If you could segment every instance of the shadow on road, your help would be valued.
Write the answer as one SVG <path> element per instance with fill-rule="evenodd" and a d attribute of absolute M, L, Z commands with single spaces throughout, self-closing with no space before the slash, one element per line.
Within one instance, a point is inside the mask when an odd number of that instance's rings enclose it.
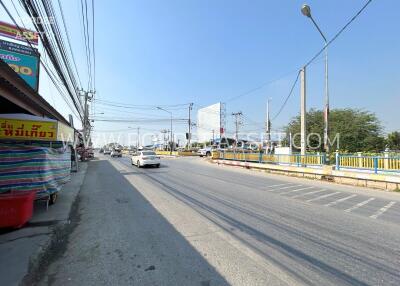
<path fill-rule="evenodd" d="M 80 220 L 74 232 L 69 235 L 67 250 L 55 260 L 54 264 L 48 269 L 48 275 L 57 285 L 73 277 L 71 283 L 79 281 L 87 285 L 105 284 L 122 285 L 230 285 L 188 242 L 132 185 L 125 177 L 126 173 L 121 173 L 107 160 L 97 160 L 90 162 L 80 195 Z"/>
<path fill-rule="evenodd" d="M 300 229 L 287 226 L 259 213 L 252 208 L 244 207 L 239 203 L 232 203 L 230 199 L 200 191 L 188 184 L 184 184 L 181 180 L 175 180 L 169 177 L 167 182 L 162 178 L 155 177 L 148 173 L 144 173 L 147 177 L 160 185 L 162 189 L 177 199 L 193 208 L 199 213 L 226 231 L 246 245 L 278 266 L 293 277 L 308 285 L 319 285 L 310 276 L 295 267 L 293 263 L 288 264 L 277 256 L 265 251 L 265 246 L 271 247 L 293 262 L 303 265 L 330 281 L 335 281 L 342 285 L 370 285 L 357 275 L 353 275 L 335 265 L 331 265 L 322 257 L 315 256 L 302 249 L 289 244 L 283 240 L 277 239 L 266 232 L 248 223 L 249 218 L 264 224 L 266 228 L 279 229 L 293 238 L 304 239 L 330 252 L 337 252 L 348 261 L 356 260 L 358 264 L 374 272 L 378 272 L 390 281 L 400 281 L 400 276 L 398 272 L 391 264 L 383 262 L 356 251 L 349 250 L 350 246 L 346 247 L 333 241 L 329 244 Z M 245 238 L 243 233 L 255 239 L 255 243 Z M 288 217 L 287 213 L 279 213 L 283 217 Z M 253 206 L 263 207 L 254 202 Z M 308 223 L 299 221 L 300 225 Z M 291 218 L 295 221 L 299 218 Z"/>

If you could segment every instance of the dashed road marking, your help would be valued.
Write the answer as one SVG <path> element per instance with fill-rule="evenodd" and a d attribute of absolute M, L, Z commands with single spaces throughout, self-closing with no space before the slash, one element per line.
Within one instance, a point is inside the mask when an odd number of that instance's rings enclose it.
<path fill-rule="evenodd" d="M 291 185 L 289 186 L 284 187 L 282 188 L 278 188 L 268 189 L 265 191 L 269 191 L 269 192 L 282 190 L 295 187 L 300 187 L 303 185 Z"/>
<path fill-rule="evenodd" d="M 350 212 L 369 203 L 369 202 L 374 200 L 376 198 L 369 198 L 369 199 L 359 203 L 355 205 L 350 208 L 345 210 L 345 212 Z"/>
<path fill-rule="evenodd" d="M 280 184 L 268 186 L 266 187 L 270 188 L 282 186 L 293 185 L 292 183 L 283 183 L 285 184 Z"/>
<path fill-rule="evenodd" d="M 302 188 L 289 191 L 281 193 L 280 193 L 281 195 L 291 193 L 300 191 L 308 189 L 311 189 L 315 187 L 304 187 L 306 188 Z"/>
<path fill-rule="evenodd" d="M 329 197 L 339 193 L 341 192 L 335 192 L 333 193 L 327 194 L 314 198 L 307 200 L 307 202 L 311 202 L 321 199 Z"/>
<path fill-rule="evenodd" d="M 393 201 L 391 202 L 377 211 L 375 214 L 370 216 L 370 218 L 376 219 L 377 218 L 385 212 L 395 204 L 396 202 Z"/>
<path fill-rule="evenodd" d="M 306 193 L 293 196 L 290 198 L 295 198 L 307 195 L 321 192 L 326 191 L 325 189 L 320 189 L 320 190 L 308 192 Z"/>
<path fill-rule="evenodd" d="M 329 203 L 324 205 L 325 206 L 329 207 L 337 204 L 341 202 L 345 201 L 354 197 L 358 195 L 351 195 L 346 197 L 345 197 Z"/>

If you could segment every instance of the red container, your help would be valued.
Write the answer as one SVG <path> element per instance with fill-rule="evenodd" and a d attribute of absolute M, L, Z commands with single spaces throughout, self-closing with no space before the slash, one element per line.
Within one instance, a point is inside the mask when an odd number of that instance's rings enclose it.
<path fill-rule="evenodd" d="M 13 192 L 4 194 L 0 194 L 0 228 L 8 227 L 19 228 L 23 226 L 32 216 L 33 212 L 33 202 L 35 197 L 36 191 L 21 191 L 19 192 Z"/>

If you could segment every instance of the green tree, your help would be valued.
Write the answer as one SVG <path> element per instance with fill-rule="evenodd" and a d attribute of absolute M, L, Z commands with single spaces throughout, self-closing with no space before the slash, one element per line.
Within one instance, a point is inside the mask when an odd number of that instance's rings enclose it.
<path fill-rule="evenodd" d="M 373 151 L 378 152 L 383 150 L 385 146 L 385 140 L 382 134 L 382 127 L 380 122 L 374 113 L 362 110 L 349 108 L 347 109 L 335 109 L 331 110 L 329 118 L 330 129 L 329 134 L 330 142 L 335 144 L 331 148 L 332 152 L 337 149 L 337 141 L 339 144 L 339 149 L 343 151 L 354 152 L 360 152 Z M 324 127 L 323 114 L 322 110 L 311 109 L 306 115 L 307 129 L 307 133 L 310 134 L 309 139 L 308 149 L 323 152 L 323 131 Z M 293 139 L 295 146 L 300 146 L 300 116 L 295 116 L 286 127 L 287 134 L 292 133 Z"/>
<path fill-rule="evenodd" d="M 386 143 L 388 148 L 392 150 L 400 150 L 400 132 L 396 131 L 392 132 L 387 135 Z"/>

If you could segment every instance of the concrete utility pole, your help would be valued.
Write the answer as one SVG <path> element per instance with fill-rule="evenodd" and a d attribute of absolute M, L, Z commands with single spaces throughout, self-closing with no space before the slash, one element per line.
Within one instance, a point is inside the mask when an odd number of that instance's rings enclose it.
<path fill-rule="evenodd" d="M 266 146 L 269 153 L 270 150 L 271 141 L 270 130 L 270 109 L 269 111 L 270 105 L 270 98 L 268 98 L 267 101 L 267 106 L 266 123 Z"/>
<path fill-rule="evenodd" d="M 232 112 L 232 116 L 236 117 L 235 118 L 235 139 L 236 141 L 235 146 L 237 146 L 238 140 L 239 126 L 242 124 L 241 117 L 243 114 L 240 110 L 239 112 L 233 113 Z"/>
<path fill-rule="evenodd" d="M 190 148 L 191 142 L 191 124 L 192 126 L 191 119 L 191 111 L 193 107 L 193 103 L 190 103 L 189 106 L 189 111 L 188 128 L 188 138 L 187 142 L 188 148 Z"/>
<path fill-rule="evenodd" d="M 325 94 L 324 117 L 324 149 L 326 153 L 329 153 L 328 135 L 329 131 L 329 100 L 328 77 L 328 49 L 327 47 L 328 43 L 327 39 L 321 30 L 312 16 L 310 6 L 306 4 L 304 4 L 301 9 L 302 14 L 310 19 L 322 37 L 324 41 L 325 45 L 325 50 L 324 48 L 325 54 Z"/>
<path fill-rule="evenodd" d="M 174 145 L 174 141 L 172 129 L 172 123 L 173 121 L 172 112 L 160 107 L 157 107 L 157 109 L 164 111 L 170 114 L 170 126 L 171 142 L 170 155 L 172 155 L 172 153 Z"/>
<path fill-rule="evenodd" d="M 301 97 L 301 147 L 301 155 L 305 155 L 306 153 L 306 67 L 303 67 L 300 72 L 301 78 L 301 91 L 300 89 Z"/>
<path fill-rule="evenodd" d="M 165 130 L 161 130 L 161 132 L 163 135 L 163 145 L 165 149 L 166 143 L 166 134 L 168 131 L 164 129 Z"/>
<path fill-rule="evenodd" d="M 140 127 L 137 127 L 137 150 L 138 148 L 139 146 L 140 148 Z"/>
<path fill-rule="evenodd" d="M 89 118 L 89 106 L 88 104 L 92 99 L 95 93 L 95 92 L 90 90 L 85 92 L 82 88 L 77 91 L 81 94 L 80 95 L 84 97 L 83 103 L 84 107 L 84 119 L 82 123 L 83 129 L 83 133 L 85 148 L 89 145 L 90 137 L 90 132 L 91 128 Z"/>

